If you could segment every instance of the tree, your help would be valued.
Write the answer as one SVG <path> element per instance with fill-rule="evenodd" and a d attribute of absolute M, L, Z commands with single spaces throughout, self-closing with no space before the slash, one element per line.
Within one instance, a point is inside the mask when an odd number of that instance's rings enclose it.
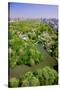
<path fill-rule="evenodd" d="M 38 78 L 37 78 L 34 76 L 30 78 L 32 79 L 28 80 L 30 81 L 30 86 L 39 86 L 39 82 Z"/>
<path fill-rule="evenodd" d="M 15 78 L 11 78 L 9 82 L 11 84 L 8 86 L 13 87 L 18 87 L 19 85 L 19 80 Z"/>
<path fill-rule="evenodd" d="M 30 82 L 29 82 L 32 76 L 33 76 L 32 72 L 27 72 L 23 77 L 22 81 L 22 85 L 20 86 L 30 86 Z"/>
<path fill-rule="evenodd" d="M 9 49 L 9 62 L 10 68 L 14 68 L 15 67 L 17 62 L 17 58 L 16 51 L 12 49 Z"/>
<path fill-rule="evenodd" d="M 39 85 L 39 82 L 38 78 L 35 77 L 32 72 L 27 72 L 24 76 L 22 82 L 22 86 L 35 86 Z"/>
<path fill-rule="evenodd" d="M 31 66 L 35 65 L 35 62 L 33 58 L 30 58 L 30 61 L 29 59 L 27 63 L 30 67 Z"/>
<path fill-rule="evenodd" d="M 58 78 L 57 72 L 53 69 L 47 66 L 46 67 L 38 70 L 33 73 L 39 80 L 40 81 L 40 85 L 52 85 L 57 83 L 55 82 L 58 82 L 57 76 Z"/>
<path fill-rule="evenodd" d="M 40 85 L 44 85 L 44 79 L 42 75 L 42 71 L 43 70 L 39 69 L 33 72 L 33 73 L 35 77 L 39 79 L 39 81 Z"/>
<path fill-rule="evenodd" d="M 29 81 L 31 78 L 32 76 L 33 78 L 33 74 L 30 70 L 30 72 L 27 72 L 24 76 L 23 78 L 25 79 L 26 77 Z"/>
<path fill-rule="evenodd" d="M 22 81 L 22 85 L 20 86 L 24 87 L 28 87 L 29 86 L 29 82 L 28 79 L 25 79 Z"/>

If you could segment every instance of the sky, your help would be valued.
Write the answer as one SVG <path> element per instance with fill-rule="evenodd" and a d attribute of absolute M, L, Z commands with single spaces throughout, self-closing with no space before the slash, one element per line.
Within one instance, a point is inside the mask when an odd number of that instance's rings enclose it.
<path fill-rule="evenodd" d="M 51 5 L 37 4 L 32 4 L 22 3 L 18 3 L 10 2 L 8 5 L 8 10 L 10 19 L 11 18 L 23 18 L 21 17 L 26 18 L 58 18 L 58 6 L 56 5 Z"/>

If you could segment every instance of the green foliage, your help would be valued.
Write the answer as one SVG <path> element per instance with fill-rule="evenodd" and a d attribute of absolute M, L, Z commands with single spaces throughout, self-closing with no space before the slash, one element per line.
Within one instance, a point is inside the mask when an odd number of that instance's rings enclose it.
<path fill-rule="evenodd" d="M 31 66 L 34 66 L 35 64 L 39 64 L 43 59 L 42 53 L 37 49 L 37 46 L 38 42 L 42 42 L 41 43 L 43 47 L 44 48 L 48 51 L 47 52 L 57 60 L 58 58 L 58 34 L 54 32 L 53 28 L 48 25 L 48 24 L 33 20 L 30 21 L 29 19 L 28 21 L 12 22 L 10 23 L 8 28 L 9 28 L 8 34 L 9 34 L 8 40 L 9 46 L 9 64 L 10 68 L 14 68 L 18 63 L 18 65 L 23 64 Z M 26 72 L 24 76 L 20 79 L 19 80 L 15 78 L 11 78 L 9 82 L 10 83 L 10 87 L 26 86 L 31 86 L 46 85 L 54 85 L 58 83 L 58 77 L 57 73 L 54 69 L 47 66 L 47 67 L 42 68 L 32 72 L 30 71 L 31 72 Z"/>
<path fill-rule="evenodd" d="M 30 61 L 29 59 L 27 64 L 31 66 L 35 65 L 35 61 L 31 58 Z"/>
<path fill-rule="evenodd" d="M 41 69 L 37 69 L 36 71 L 31 72 L 27 72 L 24 76 L 22 80 L 22 86 L 32 86 L 45 85 L 52 85 L 57 84 L 58 80 L 57 82 L 58 79 L 56 78 L 58 77 L 57 72 L 53 69 L 47 66 Z"/>
<path fill-rule="evenodd" d="M 34 76 L 32 72 L 27 72 L 24 76 L 22 83 L 22 85 L 27 86 L 25 85 L 30 86 L 35 86 L 39 85 L 39 80 Z"/>
<path fill-rule="evenodd" d="M 31 79 L 32 76 L 33 78 L 33 74 L 30 70 L 30 72 L 27 72 L 24 76 L 23 78 L 25 79 L 25 78 L 29 80 Z"/>
<path fill-rule="evenodd" d="M 41 53 L 38 50 L 36 46 L 37 46 L 38 42 L 41 42 L 43 46 L 51 56 L 53 56 L 57 61 L 58 57 L 58 36 L 57 36 L 58 34 L 54 32 L 53 28 L 48 25 L 48 24 L 41 22 L 40 22 L 36 20 L 24 20 L 26 21 L 15 22 L 11 22 L 9 25 L 9 32 L 8 30 L 9 36 L 9 41 L 8 39 L 9 44 L 9 48 L 11 48 L 14 54 L 12 56 L 9 52 L 9 59 L 10 67 L 15 67 L 17 63 L 18 64 L 24 64 L 28 65 L 33 66 L 36 64 L 38 64 L 43 60 L 42 56 L 43 57 Z"/>
<path fill-rule="evenodd" d="M 15 78 L 11 78 L 9 84 L 10 82 L 10 87 L 18 87 L 19 85 L 19 80 Z"/>
<path fill-rule="evenodd" d="M 58 84 L 58 77 L 57 73 L 54 69 L 47 66 L 41 69 L 38 69 L 32 72 L 30 71 L 25 73 L 24 76 L 19 79 L 19 80 L 15 78 L 11 78 L 10 81 L 10 87 L 19 87 L 17 86 L 24 87 L 33 86 L 37 86 L 41 85 L 39 86 L 46 85 L 54 85 Z"/>
<path fill-rule="evenodd" d="M 31 76 L 30 82 L 30 86 L 39 86 L 39 82 L 38 77 L 37 79 L 34 75 L 32 78 Z"/>
<path fill-rule="evenodd" d="M 49 68 L 51 67 L 46 66 L 45 68 L 38 70 L 35 72 L 34 73 L 35 76 L 39 79 L 40 83 L 40 85 L 52 85 L 57 83 L 54 81 L 57 81 L 57 76 L 58 78 L 57 73 L 54 69 Z"/>
<path fill-rule="evenodd" d="M 42 70 L 40 70 L 42 69 L 38 70 L 32 73 L 36 76 L 35 77 L 39 79 L 40 85 L 44 85 L 44 79 L 42 75 Z"/>
<path fill-rule="evenodd" d="M 19 56 L 17 62 L 17 64 L 26 64 L 31 66 L 35 65 L 35 64 L 40 62 L 42 60 L 42 56 L 40 52 L 37 50 L 36 45 L 35 47 L 32 43 L 31 45 L 26 45 L 25 47 L 21 46 L 23 47 L 20 47 L 19 52 Z"/>
<path fill-rule="evenodd" d="M 15 67 L 17 62 L 17 58 L 16 51 L 12 50 L 14 49 L 9 48 L 9 64 L 11 68 L 14 68 Z"/>
<path fill-rule="evenodd" d="M 29 81 L 26 79 L 22 81 L 22 85 L 20 86 L 24 87 L 28 87 L 29 85 Z"/>

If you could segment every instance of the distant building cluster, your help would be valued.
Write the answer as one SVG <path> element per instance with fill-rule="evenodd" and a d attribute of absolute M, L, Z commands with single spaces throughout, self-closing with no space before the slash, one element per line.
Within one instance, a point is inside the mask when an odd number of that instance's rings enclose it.
<path fill-rule="evenodd" d="M 58 31 L 58 19 L 54 18 L 47 19 L 45 18 L 43 19 L 41 19 L 41 21 L 48 24 L 52 27 L 54 28 L 54 30 Z"/>

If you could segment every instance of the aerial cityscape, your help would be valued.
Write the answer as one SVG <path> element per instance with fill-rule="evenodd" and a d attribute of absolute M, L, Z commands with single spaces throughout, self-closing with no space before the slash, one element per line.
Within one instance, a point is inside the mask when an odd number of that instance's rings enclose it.
<path fill-rule="evenodd" d="M 9 66 L 8 81 L 9 87 L 26 87 L 37 86 L 54 85 L 58 85 L 58 31 L 58 6 L 56 5 L 38 4 L 20 3 L 15 3 L 11 2 L 9 3 L 8 4 L 8 46 L 8 56 L 9 54 L 8 61 Z"/>

